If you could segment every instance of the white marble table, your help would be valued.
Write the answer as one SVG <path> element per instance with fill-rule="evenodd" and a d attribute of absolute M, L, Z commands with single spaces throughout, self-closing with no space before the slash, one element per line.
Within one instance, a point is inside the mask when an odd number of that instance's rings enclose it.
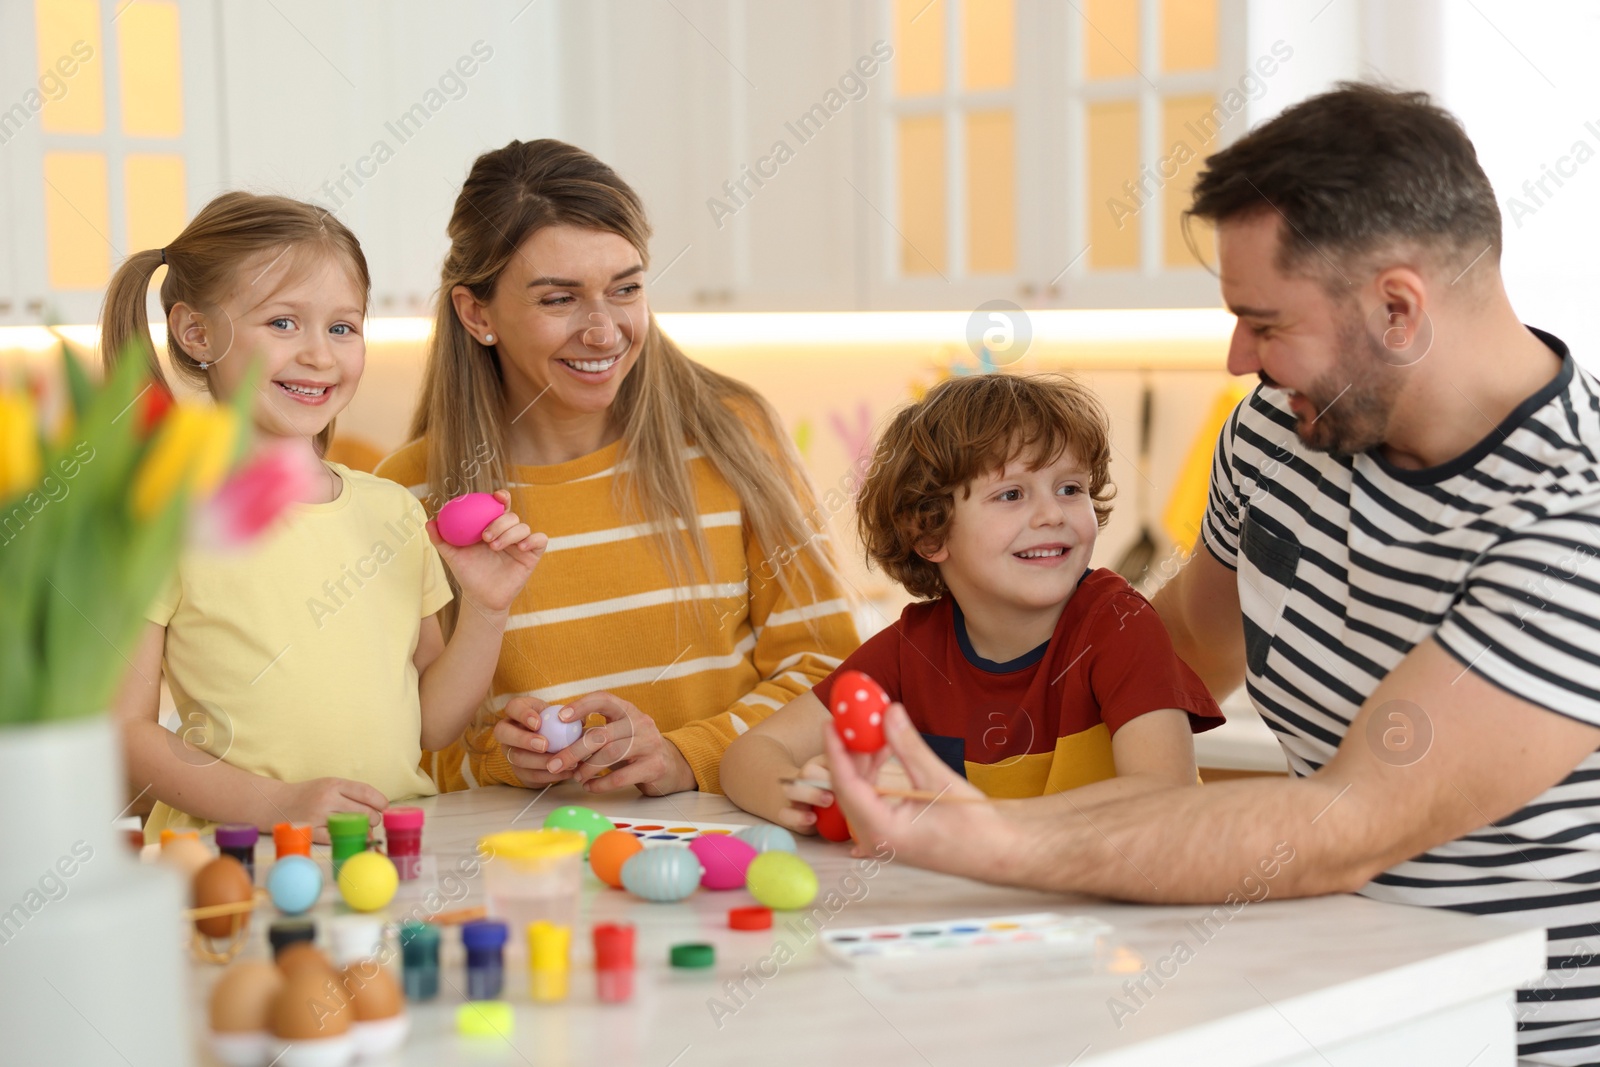
<path fill-rule="evenodd" d="M 990 1064 L 1095 1067 L 1242 1065 L 1502 1067 L 1515 1061 L 1511 991 L 1542 973 L 1544 932 L 1448 913 L 1379 904 L 1352 897 L 1253 903 L 1200 931 L 1209 908 L 1134 906 L 997 888 L 886 862 L 869 881 L 842 882 L 854 869 L 847 847 L 803 838 L 800 852 L 816 869 L 822 889 L 855 896 L 829 921 L 829 928 L 1045 911 L 1090 915 L 1113 925 L 1112 949 L 1098 964 L 1030 962 L 977 966 L 961 960 L 894 972 L 841 966 L 795 931 L 784 912 L 769 932 L 729 931 L 726 909 L 751 902 L 745 891 L 699 892 L 678 904 L 652 904 L 603 886 L 586 872 L 569 1001 L 549 1006 L 529 1001 L 520 944 L 507 956 L 507 997 L 516 1007 L 516 1032 L 509 1040 L 459 1038 L 453 1018 L 464 984 L 458 939 L 448 932 L 439 1001 L 413 1006 L 414 1032 L 396 1062 L 416 1065 L 499 1064 L 688 1067 L 698 1064 Z M 480 835 L 510 826 L 534 828 L 557 803 L 585 803 L 618 818 L 746 823 L 755 821 L 718 795 L 592 799 L 569 786 L 543 794 L 495 787 L 426 800 L 425 848 L 443 864 L 468 853 Z M 624 1006 L 601 1005 L 595 998 L 587 934 L 595 921 L 636 923 L 638 968 L 634 1001 Z M 713 972 L 673 972 L 665 962 L 670 945 L 686 941 L 714 942 L 718 960 Z M 760 985 L 740 971 L 771 959 L 781 938 L 796 954 Z M 195 1003 L 201 1005 L 217 969 L 196 966 Z M 482 902 L 482 885 L 467 884 L 463 904 Z M 726 983 L 742 980 L 748 993 L 731 998 Z M 1128 992 L 1143 975 L 1146 993 Z"/>

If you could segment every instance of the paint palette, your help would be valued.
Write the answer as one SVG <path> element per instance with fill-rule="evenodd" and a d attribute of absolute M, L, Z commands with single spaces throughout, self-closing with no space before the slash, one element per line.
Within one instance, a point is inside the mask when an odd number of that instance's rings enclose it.
<path fill-rule="evenodd" d="M 647 848 L 669 843 L 687 844 L 696 837 L 703 835 L 731 835 L 746 827 L 741 824 L 727 824 L 680 821 L 672 822 L 654 821 L 612 820 L 615 827 L 639 838 Z"/>
<path fill-rule="evenodd" d="M 841 961 L 855 965 L 894 961 L 934 962 L 941 956 L 971 964 L 975 953 L 1000 956 L 1042 954 L 1063 957 L 1095 957 L 1113 928 L 1103 921 L 1087 916 L 1068 916 L 1055 913 L 1027 914 L 826 930 L 821 935 L 824 950 Z"/>

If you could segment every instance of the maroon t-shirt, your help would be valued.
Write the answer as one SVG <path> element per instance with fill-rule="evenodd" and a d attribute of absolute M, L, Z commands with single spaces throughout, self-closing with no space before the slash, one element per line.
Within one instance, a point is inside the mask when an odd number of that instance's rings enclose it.
<path fill-rule="evenodd" d="M 1124 724 L 1149 711 L 1173 708 L 1186 711 L 1195 733 L 1222 724 L 1223 714 L 1197 675 L 1174 653 L 1168 633 L 1152 605 L 1117 574 L 1104 568 L 1088 571 L 1066 605 L 1049 641 L 1018 658 L 1002 664 L 983 659 L 972 648 L 959 607 L 950 596 L 906 606 L 899 620 L 861 645 L 837 670 L 858 670 L 877 680 L 892 698 L 904 704 L 914 725 L 943 760 L 991 796 L 1017 797 L 1056 792 L 1115 776 L 1110 739 Z M 813 688 L 817 697 L 827 706 L 836 671 Z"/>

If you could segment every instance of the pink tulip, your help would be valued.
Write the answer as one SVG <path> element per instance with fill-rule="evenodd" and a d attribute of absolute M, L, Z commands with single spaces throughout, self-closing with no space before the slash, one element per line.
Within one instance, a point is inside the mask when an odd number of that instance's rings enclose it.
<path fill-rule="evenodd" d="M 194 542 L 215 549 L 235 549 L 246 545 L 274 522 L 294 501 L 307 498 L 315 491 L 317 471 L 301 449 L 289 446 L 269 448 L 236 472 L 218 491 L 197 510 L 195 517 Z"/>

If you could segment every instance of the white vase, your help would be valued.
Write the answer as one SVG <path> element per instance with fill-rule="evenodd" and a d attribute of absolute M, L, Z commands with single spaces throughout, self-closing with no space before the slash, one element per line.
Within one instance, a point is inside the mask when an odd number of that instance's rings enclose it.
<path fill-rule="evenodd" d="M 24 1065 L 49 1064 L 186 1067 L 194 1062 L 194 1030 L 189 1021 L 191 993 L 181 909 L 187 906 L 187 891 L 173 871 L 139 864 L 125 842 L 125 833 L 111 826 L 127 803 L 118 735 L 108 716 L 100 715 L 68 723 L 0 727 L 0 1063 Z"/>

